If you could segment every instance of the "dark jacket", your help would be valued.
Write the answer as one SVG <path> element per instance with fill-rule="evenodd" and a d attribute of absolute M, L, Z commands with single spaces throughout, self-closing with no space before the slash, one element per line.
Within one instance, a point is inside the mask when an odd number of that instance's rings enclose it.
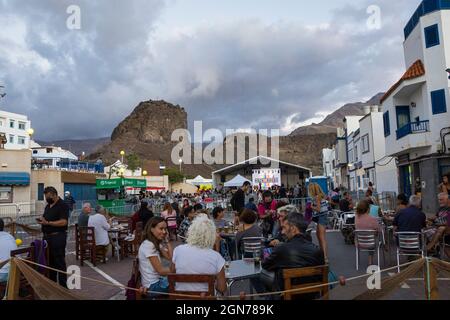
<path fill-rule="evenodd" d="M 280 244 L 279 246 L 275 247 L 272 253 L 262 264 L 262 266 L 265 270 L 270 271 L 275 273 L 275 285 L 277 285 L 277 289 L 283 289 L 284 285 L 282 275 L 282 270 L 287 269 L 302 268 L 306 267 L 321 266 L 325 264 L 323 252 L 315 245 L 306 239 L 304 235 L 297 235 L 292 239 L 285 243 Z"/>
<path fill-rule="evenodd" d="M 242 189 L 238 189 L 236 193 L 233 196 L 231 200 L 231 203 L 234 211 L 240 212 L 245 206 L 245 194 L 243 190 Z"/>
<path fill-rule="evenodd" d="M 409 207 L 402 210 L 395 216 L 394 220 L 393 225 L 397 227 L 397 232 L 421 232 L 426 226 L 426 216 L 419 208 L 412 206 Z"/>

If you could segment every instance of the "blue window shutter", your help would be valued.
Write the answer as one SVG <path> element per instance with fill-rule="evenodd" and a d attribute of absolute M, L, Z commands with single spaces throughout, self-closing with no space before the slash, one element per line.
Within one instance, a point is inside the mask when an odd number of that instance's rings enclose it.
<path fill-rule="evenodd" d="M 426 48 L 430 48 L 435 46 L 440 45 L 438 24 L 437 24 L 424 28 L 425 38 Z"/>
<path fill-rule="evenodd" d="M 446 100 L 445 93 L 445 89 L 435 91 L 431 92 L 432 111 L 434 115 L 439 114 L 446 113 L 447 111 Z"/>
<path fill-rule="evenodd" d="M 389 136 L 390 134 L 390 124 L 389 111 L 388 111 L 383 114 L 384 125 L 384 131 L 385 137 Z"/>

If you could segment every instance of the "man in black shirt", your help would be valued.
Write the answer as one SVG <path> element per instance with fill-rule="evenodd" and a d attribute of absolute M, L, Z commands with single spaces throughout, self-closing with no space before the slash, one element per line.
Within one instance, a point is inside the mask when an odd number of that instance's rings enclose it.
<path fill-rule="evenodd" d="M 69 218 L 70 216 L 70 215 L 73 211 L 75 208 L 76 201 L 75 200 L 69 191 L 66 191 L 64 201 L 67 206 L 68 206 L 69 210 Z"/>
<path fill-rule="evenodd" d="M 48 244 L 49 250 L 49 267 L 66 272 L 67 269 L 65 259 L 65 255 L 67 235 L 69 212 L 69 208 L 58 195 L 57 190 L 53 187 L 48 187 L 44 189 L 44 194 L 47 204 L 42 218 L 38 219 L 38 223 L 42 225 L 42 230 L 44 237 Z M 67 287 L 67 275 L 64 273 L 50 271 L 50 279 L 64 287 Z"/>
<path fill-rule="evenodd" d="M 234 211 L 240 213 L 242 209 L 246 208 L 245 207 L 245 195 L 248 191 L 249 187 L 250 189 L 251 183 L 247 181 L 246 181 L 241 188 L 237 190 L 237 191 L 234 195 L 231 200 L 231 203 Z"/>
<path fill-rule="evenodd" d="M 340 211 L 345 212 L 349 212 L 353 210 L 353 206 L 351 197 L 349 193 L 347 192 L 346 191 L 343 195 L 344 199 L 340 200 L 339 205 Z"/>

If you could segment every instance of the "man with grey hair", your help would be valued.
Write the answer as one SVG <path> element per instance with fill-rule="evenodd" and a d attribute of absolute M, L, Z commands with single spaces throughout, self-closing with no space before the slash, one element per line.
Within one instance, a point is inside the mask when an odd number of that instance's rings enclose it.
<path fill-rule="evenodd" d="M 434 225 L 429 229 L 427 231 L 427 235 L 431 240 L 428 245 L 427 248 L 428 251 L 432 251 L 440 241 L 445 234 L 447 229 L 448 220 L 450 213 L 450 196 L 446 193 L 439 193 L 438 198 L 440 208 L 436 215 L 428 219 Z"/>
<path fill-rule="evenodd" d="M 296 212 L 291 212 L 286 218 L 282 226 L 283 232 L 287 238 L 287 242 L 279 245 L 275 247 L 272 253 L 262 264 L 264 270 L 275 273 L 274 290 L 283 290 L 284 286 L 282 272 L 285 269 L 302 268 L 306 267 L 321 266 L 325 264 L 324 255 L 320 248 L 307 239 L 305 235 L 308 225 L 303 215 Z"/>
<path fill-rule="evenodd" d="M 287 205 L 277 209 L 278 219 L 275 223 L 274 226 L 273 230 L 274 230 L 273 234 L 274 238 L 269 244 L 270 247 L 274 247 L 286 241 L 286 238 L 282 231 L 282 226 L 288 214 L 295 212 L 298 214 L 297 209 L 294 205 Z"/>
<path fill-rule="evenodd" d="M 82 207 L 82 211 L 78 219 L 78 227 L 87 227 L 88 225 L 89 218 L 90 214 L 92 211 L 91 204 L 89 203 L 84 203 Z"/>
<path fill-rule="evenodd" d="M 422 229 L 426 227 L 426 216 L 421 210 L 421 197 L 414 195 L 409 198 L 409 206 L 401 211 L 395 216 L 393 224 L 396 232 L 422 232 Z"/>

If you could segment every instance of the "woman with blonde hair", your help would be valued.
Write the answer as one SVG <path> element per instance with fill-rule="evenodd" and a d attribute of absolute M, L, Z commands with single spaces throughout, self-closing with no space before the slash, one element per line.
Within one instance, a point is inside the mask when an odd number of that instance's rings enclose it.
<path fill-rule="evenodd" d="M 320 186 L 316 183 L 309 183 L 308 190 L 309 196 L 312 200 L 312 204 L 313 216 L 312 220 L 317 224 L 317 236 L 320 248 L 323 252 L 325 259 L 326 263 L 328 263 L 327 245 L 326 238 L 326 230 L 328 223 L 328 201 L 326 201 L 326 196 Z"/>
<path fill-rule="evenodd" d="M 205 214 L 199 214 L 193 221 L 188 231 L 187 244 L 179 246 L 174 250 L 171 269 L 173 273 L 193 275 L 197 274 L 204 275 L 216 275 L 216 290 L 224 294 L 227 288 L 224 268 L 225 264 L 225 259 L 216 251 L 212 249 L 217 246 L 220 239 L 216 232 L 216 228 L 213 221 Z M 208 292 L 208 288 L 207 284 L 201 283 L 181 283 L 176 285 L 176 289 L 181 291 L 202 292 Z"/>

